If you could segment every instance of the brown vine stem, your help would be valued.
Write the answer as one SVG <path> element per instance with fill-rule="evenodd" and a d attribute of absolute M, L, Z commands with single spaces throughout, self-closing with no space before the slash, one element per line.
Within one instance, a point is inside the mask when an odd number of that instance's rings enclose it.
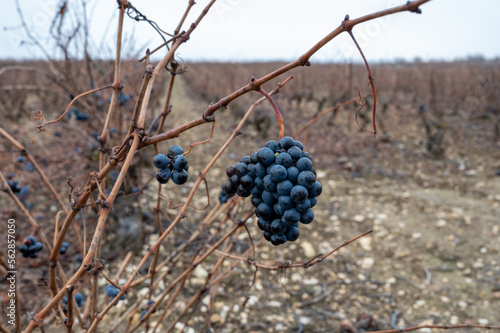
<path fill-rule="evenodd" d="M 330 108 L 325 110 L 316 116 L 312 119 L 305 125 L 293 134 L 292 137 L 296 137 L 305 131 L 320 118 L 342 107 L 350 104 L 357 101 L 360 98 L 356 97 L 343 102 L 336 105 Z"/>
<path fill-rule="evenodd" d="M 366 87 L 362 89 L 358 92 L 359 97 L 364 104 L 360 107 L 356 113 L 355 119 L 358 126 L 365 131 L 371 133 L 375 136 L 377 134 L 376 123 L 376 107 L 377 97 L 376 90 L 370 68 L 365 56 L 362 50 L 354 36 L 351 30 L 348 30 L 348 32 L 355 44 L 362 57 L 366 67 L 368 75 L 369 83 L 372 89 L 374 101 L 373 100 L 372 122 L 373 128 L 373 132 L 368 131 L 364 127 L 359 124 L 358 117 L 359 113 L 366 103 L 364 101 L 361 97 L 361 91 L 365 91 Z M 344 22 L 350 20 L 347 15 Z"/>
<path fill-rule="evenodd" d="M 278 142 L 284 135 L 284 129 L 283 118 L 279 110 L 277 105 L 271 97 L 264 89 L 260 88 L 261 89 L 257 90 L 260 94 L 264 95 L 266 99 L 270 102 L 276 114 L 278 126 L 279 126 L 279 135 Z"/>
<path fill-rule="evenodd" d="M 217 251 L 215 251 L 219 254 L 229 258 L 246 262 L 258 268 L 269 270 L 276 270 L 288 268 L 293 268 L 302 267 L 306 269 L 315 265 L 323 261 L 328 257 L 340 249 L 361 238 L 373 232 L 373 230 L 369 230 L 343 243 L 329 252 L 320 256 L 314 258 L 307 262 L 287 263 L 279 263 L 273 266 L 270 266 L 257 263 L 255 260 L 248 258 L 247 259 L 234 255 Z"/>
<path fill-rule="evenodd" d="M 500 330 L 500 326 L 485 325 L 471 324 L 459 324 L 457 325 L 423 325 L 404 328 L 398 329 L 387 330 L 373 331 L 370 333 L 400 333 L 413 331 L 422 329 L 427 328 L 431 328 L 447 330 L 448 329 L 470 328 L 474 328 L 493 329 Z"/>

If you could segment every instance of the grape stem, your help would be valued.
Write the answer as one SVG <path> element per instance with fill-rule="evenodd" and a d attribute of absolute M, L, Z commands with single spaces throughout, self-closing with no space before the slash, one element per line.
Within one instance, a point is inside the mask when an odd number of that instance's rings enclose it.
<path fill-rule="evenodd" d="M 261 88 L 257 91 L 267 98 L 273 107 L 275 111 L 279 128 L 279 141 L 284 135 L 284 128 L 283 119 L 277 105 L 272 98 L 266 91 Z"/>

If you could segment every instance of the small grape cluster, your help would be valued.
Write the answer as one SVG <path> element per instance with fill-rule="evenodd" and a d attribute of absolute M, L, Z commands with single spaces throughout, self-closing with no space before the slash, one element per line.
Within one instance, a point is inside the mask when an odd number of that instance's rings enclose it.
<path fill-rule="evenodd" d="M 316 173 L 313 167 L 312 158 L 308 152 L 304 152 L 302 143 L 290 137 L 284 137 L 278 142 L 272 140 L 267 142 L 264 147 L 248 156 L 244 156 L 236 165 L 227 168 L 226 173 L 229 179 L 224 185 L 224 189 L 227 195 L 237 194 L 242 197 L 252 196 L 251 201 L 258 219 L 257 225 L 263 232 L 264 238 L 274 245 L 279 245 L 289 241 L 296 241 L 299 236 L 299 223 L 308 224 L 314 220 L 314 214 L 311 208 L 316 205 L 318 196 L 322 193 L 322 186 L 316 179 Z"/>
<path fill-rule="evenodd" d="M 105 291 L 108 297 L 109 296 L 112 300 L 120 291 L 121 290 L 117 288 L 110 284 L 109 284 L 105 286 Z M 125 300 L 126 296 L 124 293 L 117 301 L 116 301 L 114 305 L 115 305 L 121 300 Z"/>
<path fill-rule="evenodd" d="M 172 177 L 172 180 L 175 184 L 180 185 L 184 184 L 188 179 L 188 172 L 189 165 L 186 157 L 182 155 L 183 151 L 181 147 L 175 145 L 170 147 L 166 157 L 164 154 L 160 154 L 156 155 L 153 159 L 153 163 L 159 170 L 156 174 L 157 181 L 161 184 L 166 184 Z"/>
<path fill-rule="evenodd" d="M 153 300 L 149 299 L 147 302 L 147 304 L 146 309 L 142 310 L 140 317 L 140 320 L 142 320 L 144 316 L 150 309 L 155 303 Z M 151 312 L 154 313 L 156 312 L 156 309 L 155 309 Z"/>
<path fill-rule="evenodd" d="M 69 243 L 67 242 L 63 242 L 60 248 L 59 253 L 63 255 L 65 254 L 69 246 Z"/>
<path fill-rule="evenodd" d="M 43 249 L 43 245 L 42 243 L 37 241 L 37 239 L 33 236 L 28 236 L 24 241 L 22 245 L 19 246 L 19 250 L 23 255 L 23 257 L 37 258 L 37 253 L 41 251 Z"/>

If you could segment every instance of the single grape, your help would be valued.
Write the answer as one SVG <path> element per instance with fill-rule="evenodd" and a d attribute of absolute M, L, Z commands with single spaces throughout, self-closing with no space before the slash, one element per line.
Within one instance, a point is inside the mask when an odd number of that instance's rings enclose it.
<path fill-rule="evenodd" d="M 184 170 L 174 170 L 172 173 L 172 179 L 175 184 L 180 185 L 181 185 L 187 182 L 188 178 L 188 173 Z"/>
<path fill-rule="evenodd" d="M 169 161 L 169 159 L 163 154 L 157 154 L 153 159 L 153 164 L 154 164 L 156 168 L 161 169 L 167 168 Z"/>
<path fill-rule="evenodd" d="M 241 177 L 240 182 L 241 185 L 244 189 L 249 190 L 254 186 L 254 179 L 248 175 L 245 175 Z"/>
<path fill-rule="evenodd" d="M 299 160 L 302 156 L 302 151 L 299 147 L 293 146 L 287 150 L 287 153 L 291 156 L 293 161 L 295 161 Z"/>
<path fill-rule="evenodd" d="M 166 184 L 169 180 L 171 176 L 172 171 L 168 168 L 162 168 L 164 169 L 160 169 L 156 174 L 156 177 L 157 181 L 161 184 Z"/>
<path fill-rule="evenodd" d="M 259 204 L 255 211 L 255 212 L 257 216 L 267 220 L 271 218 L 273 211 L 272 207 L 268 204 L 265 202 L 261 202 L 263 203 Z"/>
<path fill-rule="evenodd" d="M 240 184 L 237 189 L 236 193 L 241 197 L 246 197 L 250 196 L 250 191 L 247 190 Z"/>
<path fill-rule="evenodd" d="M 265 147 L 263 148 L 262 148 L 258 151 L 257 156 L 261 164 L 266 167 L 270 165 L 274 162 L 275 156 L 274 158 L 274 153 L 272 149 Z"/>
<path fill-rule="evenodd" d="M 176 145 L 175 145 L 171 147 L 170 147 L 167 154 L 168 158 L 172 159 L 176 156 L 181 155 L 183 152 L 182 148 L 180 146 Z"/>
<path fill-rule="evenodd" d="M 320 196 L 322 192 L 322 184 L 317 181 L 316 181 L 313 187 L 310 189 L 309 190 L 308 196 L 311 198 L 314 198 Z"/>
<path fill-rule="evenodd" d="M 259 177 L 258 177 L 254 179 L 254 187 L 261 191 L 263 191 L 264 190 L 263 179 Z"/>
<path fill-rule="evenodd" d="M 232 177 L 234 175 L 236 171 L 235 172 L 235 167 L 233 166 L 231 166 L 226 169 L 226 174 L 228 178 Z"/>
<path fill-rule="evenodd" d="M 276 182 L 273 181 L 271 175 L 267 175 L 263 178 L 263 182 L 264 188 L 266 191 L 272 192 L 276 191 Z"/>
<path fill-rule="evenodd" d="M 302 157 L 297 161 L 296 166 L 299 171 L 311 171 L 313 168 L 313 164 L 311 160 L 305 157 Z"/>
<path fill-rule="evenodd" d="M 307 152 L 303 152 L 302 155 L 303 157 L 307 158 L 312 161 L 312 156 Z"/>
<path fill-rule="evenodd" d="M 311 208 L 311 203 L 310 199 L 306 199 L 305 201 L 301 203 L 297 203 L 295 207 L 300 213 L 304 213 L 305 212 L 310 208 Z"/>
<path fill-rule="evenodd" d="M 257 164 L 259 161 L 257 156 L 257 152 L 255 152 L 250 155 L 250 160 L 252 164 Z"/>
<path fill-rule="evenodd" d="M 279 203 L 280 202 L 278 202 L 273 205 L 273 209 L 276 214 L 281 216 L 281 214 L 282 216 L 285 210 Z"/>
<path fill-rule="evenodd" d="M 292 162 L 292 157 L 287 153 L 281 153 L 277 156 L 276 157 L 276 163 L 281 165 L 287 168 L 291 166 L 292 166 L 293 160 Z"/>
<path fill-rule="evenodd" d="M 266 167 L 260 163 L 257 163 L 254 168 L 254 171 L 257 177 L 264 178 L 266 175 L 267 174 Z"/>
<path fill-rule="evenodd" d="M 247 164 L 247 165 L 251 163 L 250 156 L 245 156 L 241 158 L 240 163 L 242 163 Z"/>
<path fill-rule="evenodd" d="M 302 151 L 303 149 L 304 148 L 302 143 L 300 141 L 296 140 L 294 140 L 294 144 L 297 148 L 298 146 Z"/>
<path fill-rule="evenodd" d="M 262 194 L 262 200 L 266 203 L 270 205 L 272 205 L 276 202 L 276 198 L 273 196 L 272 192 L 267 191 L 263 191 Z"/>
<path fill-rule="evenodd" d="M 172 160 L 172 166 L 178 171 L 184 170 L 188 165 L 188 162 L 186 157 L 182 155 L 176 155 Z"/>
<path fill-rule="evenodd" d="M 288 228 L 285 234 L 288 240 L 292 242 L 297 240 L 299 237 L 299 229 L 295 227 L 290 227 L 292 228 Z"/>
<path fill-rule="evenodd" d="M 264 147 L 270 148 L 273 152 L 278 152 L 276 151 L 280 148 L 279 147 L 278 143 L 274 140 L 271 140 L 267 142 Z"/>
<path fill-rule="evenodd" d="M 292 226 L 300 220 L 301 216 L 301 214 L 294 208 L 290 208 L 292 209 L 287 209 L 283 214 L 282 220 L 289 226 Z"/>
<path fill-rule="evenodd" d="M 315 187 L 316 178 L 314 174 L 312 172 L 308 171 L 302 171 L 298 176 L 297 180 L 297 184 L 300 185 L 304 186 L 307 189 L 311 189 L 314 185 Z"/>
<path fill-rule="evenodd" d="M 286 229 L 286 227 L 282 222 L 280 219 L 275 219 L 270 225 L 270 229 L 273 233 L 278 234 L 284 233 Z"/>
<path fill-rule="evenodd" d="M 296 184 L 297 180 L 297 178 L 300 172 L 298 168 L 294 166 L 292 166 L 287 169 L 287 177 L 292 183 Z"/>
<path fill-rule="evenodd" d="M 293 187 L 293 186 L 292 182 L 288 180 L 285 180 L 277 184 L 277 192 L 280 196 L 283 195 L 289 195 L 291 190 Z"/>
<path fill-rule="evenodd" d="M 25 159 L 24 158 L 23 156 L 20 156 L 17 158 L 17 162 L 22 163 L 23 163 Z"/>
<path fill-rule="evenodd" d="M 270 176 L 272 180 L 273 181 L 277 183 L 282 181 L 286 179 L 287 177 L 287 170 L 284 166 L 277 164 L 273 166 L 269 173 Z"/>
<path fill-rule="evenodd" d="M 286 235 L 282 233 L 280 234 L 276 234 L 276 240 L 279 244 L 283 244 L 286 243 L 287 239 Z"/>
<path fill-rule="evenodd" d="M 262 218 L 259 218 L 257 222 L 257 226 L 263 231 L 269 230 L 268 229 L 269 221 Z"/>
<path fill-rule="evenodd" d="M 252 196 L 251 200 L 251 204 L 255 207 L 256 207 L 261 203 L 263 202 L 262 198 L 260 198 L 256 196 Z"/>
<path fill-rule="evenodd" d="M 224 185 L 224 190 L 227 194 L 232 195 L 236 193 L 237 186 L 233 186 L 233 184 L 229 181 L 227 181 Z"/>
<path fill-rule="evenodd" d="M 235 169 L 235 174 L 238 175 L 242 176 L 242 175 L 246 174 L 247 169 L 247 165 L 243 163 L 238 163 L 234 165 Z"/>
<path fill-rule="evenodd" d="M 286 136 L 279 140 L 279 146 L 284 149 L 287 150 L 295 145 L 295 143 L 294 139 L 288 136 Z"/>
<path fill-rule="evenodd" d="M 267 230 L 263 232 L 263 234 L 264 238 L 268 241 L 272 241 L 271 240 L 272 233 L 269 231 Z"/>
<path fill-rule="evenodd" d="M 309 200 L 311 204 L 310 208 L 314 207 L 315 205 L 316 207 L 317 202 L 317 198 L 315 197 L 313 198 L 309 197 L 308 200 Z"/>
<path fill-rule="evenodd" d="M 290 193 L 290 196 L 293 201 L 297 203 L 300 203 L 306 200 L 308 196 L 308 192 L 306 188 L 300 185 L 297 185 L 293 187 Z"/>
<path fill-rule="evenodd" d="M 314 212 L 310 209 L 309 208 L 306 212 L 301 214 L 300 222 L 301 222 L 304 224 L 308 224 L 312 222 L 314 218 Z"/>
<path fill-rule="evenodd" d="M 279 204 L 286 210 L 291 208 L 294 206 L 294 202 L 292 200 L 290 196 L 280 196 L 280 197 L 278 200 Z"/>

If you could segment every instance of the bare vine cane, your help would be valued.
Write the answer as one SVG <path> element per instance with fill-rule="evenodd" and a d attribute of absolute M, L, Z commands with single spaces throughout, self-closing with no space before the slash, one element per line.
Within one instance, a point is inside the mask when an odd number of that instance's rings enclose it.
<path fill-rule="evenodd" d="M 283 118 L 279 110 L 277 105 L 272 98 L 264 89 L 260 88 L 258 92 L 265 96 L 265 97 L 271 104 L 276 114 L 278 126 L 279 126 L 279 137 L 278 141 L 282 139 L 284 135 L 284 129 Z M 254 76 L 251 80 L 255 80 Z"/>

